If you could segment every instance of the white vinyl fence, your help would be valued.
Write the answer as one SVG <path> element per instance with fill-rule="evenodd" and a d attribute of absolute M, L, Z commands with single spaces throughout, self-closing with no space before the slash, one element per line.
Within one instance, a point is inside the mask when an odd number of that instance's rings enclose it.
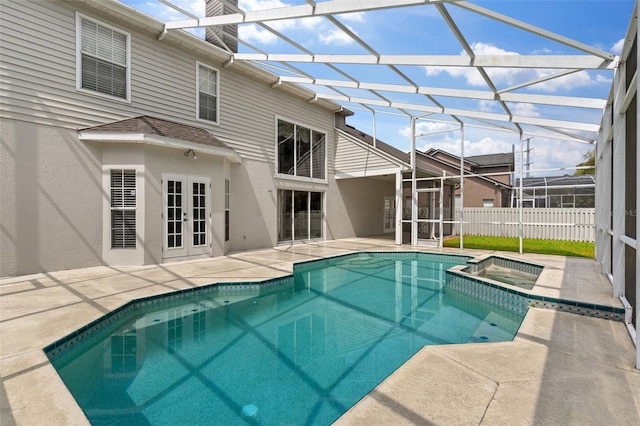
<path fill-rule="evenodd" d="M 595 208 L 523 208 L 523 238 L 578 241 L 594 242 L 595 232 Z M 492 236 L 519 237 L 519 208 L 464 208 L 464 235 Z M 456 223 L 454 227 L 454 233 L 459 236 L 460 226 Z M 460 221 L 460 211 L 456 209 L 455 220 Z"/>

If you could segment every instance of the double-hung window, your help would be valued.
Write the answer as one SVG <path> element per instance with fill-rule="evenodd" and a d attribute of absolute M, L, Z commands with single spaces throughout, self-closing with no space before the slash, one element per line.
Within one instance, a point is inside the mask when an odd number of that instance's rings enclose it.
<path fill-rule="evenodd" d="M 111 203 L 111 249 L 121 249 L 136 248 L 136 171 L 125 169 L 114 169 L 110 171 L 111 183 L 110 187 Z"/>
<path fill-rule="evenodd" d="M 284 175 L 290 175 L 300 177 L 324 180 L 326 175 L 326 136 L 324 133 L 279 119 L 277 122 L 277 173 Z"/>
<path fill-rule="evenodd" d="M 197 98 L 198 104 L 197 108 L 198 112 L 198 118 L 200 119 L 218 123 L 219 97 L 219 78 L 218 71 L 215 69 L 198 63 L 197 68 L 197 75 L 198 91 Z"/>
<path fill-rule="evenodd" d="M 129 101 L 130 85 L 130 35 L 107 25 L 77 14 L 77 89 L 88 91 L 123 99 Z"/>

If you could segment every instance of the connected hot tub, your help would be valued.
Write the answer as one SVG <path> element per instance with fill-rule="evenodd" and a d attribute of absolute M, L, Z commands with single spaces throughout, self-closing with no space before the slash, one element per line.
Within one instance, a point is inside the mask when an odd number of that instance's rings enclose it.
<path fill-rule="evenodd" d="M 498 256 L 488 256 L 490 257 L 468 260 L 468 266 L 462 270 L 472 275 L 492 280 L 530 290 L 533 288 L 544 267 L 543 266 Z"/>

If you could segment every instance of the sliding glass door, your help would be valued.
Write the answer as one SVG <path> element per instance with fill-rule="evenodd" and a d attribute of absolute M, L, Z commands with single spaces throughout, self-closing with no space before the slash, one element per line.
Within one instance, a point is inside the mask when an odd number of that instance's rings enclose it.
<path fill-rule="evenodd" d="M 322 238 L 323 208 L 322 193 L 318 192 L 297 191 L 287 190 L 278 190 L 278 241 L 280 242 L 316 239 Z"/>

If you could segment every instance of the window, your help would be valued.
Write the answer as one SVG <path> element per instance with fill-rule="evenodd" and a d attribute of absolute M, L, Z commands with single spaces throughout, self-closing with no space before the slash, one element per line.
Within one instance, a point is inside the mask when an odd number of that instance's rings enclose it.
<path fill-rule="evenodd" d="M 218 71 L 212 68 L 199 64 L 198 65 L 198 95 L 197 99 L 198 103 L 198 118 L 218 123 Z"/>
<path fill-rule="evenodd" d="M 225 179 L 225 241 L 229 241 L 230 231 L 229 226 L 230 228 L 230 205 L 229 201 L 230 189 L 230 181 L 227 179 Z"/>
<path fill-rule="evenodd" d="M 494 199 L 483 199 L 483 208 L 490 208 L 494 207 Z"/>
<path fill-rule="evenodd" d="M 278 120 L 277 127 L 277 172 L 280 174 L 324 180 L 325 179 L 326 159 L 326 135 L 320 132 L 281 120 Z"/>
<path fill-rule="evenodd" d="M 130 40 L 130 35 L 82 16 L 77 15 L 77 57 L 78 65 L 77 88 L 127 100 L 129 99 L 129 90 L 130 58 L 129 52 Z"/>
<path fill-rule="evenodd" d="M 111 170 L 111 187 L 110 191 L 111 199 L 111 249 L 136 248 L 136 170 L 119 170 Z"/>

